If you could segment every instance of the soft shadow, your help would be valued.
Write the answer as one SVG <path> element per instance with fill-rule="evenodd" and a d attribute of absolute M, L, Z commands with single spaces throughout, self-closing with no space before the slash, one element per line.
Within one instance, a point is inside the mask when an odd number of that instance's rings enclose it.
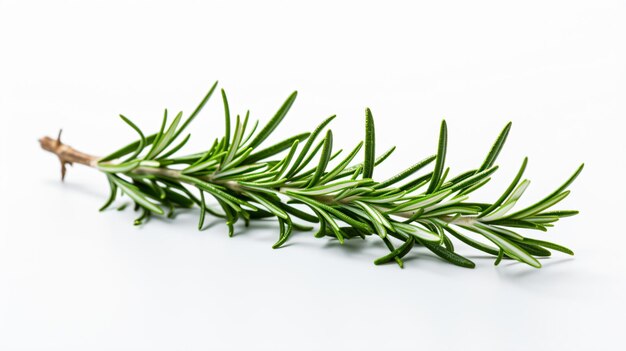
<path fill-rule="evenodd" d="M 328 240 L 324 243 L 323 248 L 328 249 L 340 249 L 345 251 L 351 254 L 361 253 L 368 248 L 368 244 L 372 246 L 378 243 L 378 242 L 367 243 L 365 240 L 360 239 L 355 239 L 345 240 L 342 245 L 337 239 L 328 237 L 324 239 Z"/>
<path fill-rule="evenodd" d="M 220 224 L 224 224 L 225 223 L 218 218 L 210 221 L 208 221 L 208 225 L 206 220 L 202 228 L 200 228 L 199 232 L 204 232 Z"/>
<path fill-rule="evenodd" d="M 448 276 L 457 272 L 461 272 L 465 270 L 471 270 L 471 269 L 454 265 L 441 258 L 425 248 L 415 248 L 401 259 L 405 262 L 404 269 L 407 269 L 419 271 L 426 271 L 430 274 L 434 274 L 440 276 Z M 476 268 L 481 267 L 478 264 Z M 431 267 L 438 267 L 435 269 Z"/>
<path fill-rule="evenodd" d="M 95 191 L 93 187 L 88 187 L 84 185 L 79 183 L 66 181 L 64 182 L 57 180 L 47 179 L 45 182 L 46 185 L 60 189 L 68 190 L 75 192 L 80 192 L 81 194 L 85 194 L 92 197 L 100 199 L 104 202 L 107 199 L 103 193 Z"/>
<path fill-rule="evenodd" d="M 246 226 L 239 221 L 235 226 L 233 236 L 234 237 L 240 236 L 245 234 L 250 231 L 264 231 L 275 230 L 277 236 L 279 230 L 278 223 L 275 221 L 266 220 L 260 219 L 262 220 L 251 220 L 248 226 Z M 221 218 L 221 223 L 225 224 L 225 220 Z"/>
<path fill-rule="evenodd" d="M 473 259 L 482 260 L 489 260 L 495 261 L 496 257 L 496 256 L 484 254 L 483 255 L 479 254 L 471 254 L 469 255 L 462 255 L 465 257 L 471 260 Z"/>
<path fill-rule="evenodd" d="M 531 277 L 541 273 L 543 270 L 543 274 L 545 277 L 545 271 L 559 265 L 573 261 L 575 257 L 556 258 L 545 258 L 538 258 L 543 266 L 539 269 L 538 269 L 517 261 L 512 261 L 502 264 L 496 270 L 499 276 L 505 279 L 512 279 L 518 280 L 525 277 Z M 524 270 L 517 270 L 523 266 Z"/>

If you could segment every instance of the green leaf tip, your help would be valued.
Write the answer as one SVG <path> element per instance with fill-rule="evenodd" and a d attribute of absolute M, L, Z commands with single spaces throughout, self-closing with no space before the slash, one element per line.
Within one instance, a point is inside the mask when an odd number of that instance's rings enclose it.
<path fill-rule="evenodd" d="M 261 144 L 274 130 L 281 122 L 284 118 L 294 103 L 297 96 L 297 91 L 294 91 L 286 100 L 276 113 L 274 116 L 249 144 L 249 147 L 254 148 Z"/>
<path fill-rule="evenodd" d="M 436 191 L 439 185 L 444 166 L 447 149 L 447 125 L 445 120 L 442 120 L 440 130 L 437 153 L 436 158 L 436 162 L 431 179 L 429 185 L 428 190 L 426 191 L 427 195 Z"/>
<path fill-rule="evenodd" d="M 494 143 L 483 163 L 479 169 L 479 171 L 489 168 L 494 164 L 503 147 L 505 143 L 511 128 L 513 122 L 508 122 Z"/>
<path fill-rule="evenodd" d="M 370 109 L 366 107 L 365 113 L 366 117 L 365 124 L 365 146 L 364 150 L 365 152 L 363 166 L 363 178 L 372 178 L 373 174 L 375 159 L 375 130 L 373 117 Z"/>

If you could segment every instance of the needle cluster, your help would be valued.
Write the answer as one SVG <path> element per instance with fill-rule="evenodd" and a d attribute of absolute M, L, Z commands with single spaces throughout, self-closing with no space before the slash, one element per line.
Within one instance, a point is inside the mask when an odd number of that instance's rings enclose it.
<path fill-rule="evenodd" d="M 221 89 L 226 131 L 206 150 L 182 156 L 178 155 L 191 136 L 180 137 L 217 89 L 215 83 L 194 111 L 184 119 L 182 111 L 170 119 L 166 109 L 159 132 L 147 135 L 128 118 L 120 116 L 123 121 L 136 131 L 139 139 L 107 156 L 80 163 L 89 165 L 104 173 L 110 186 L 110 195 L 102 210 L 112 205 L 120 193 L 130 197 L 141 214 L 134 224 L 141 224 L 154 215 L 173 216 L 177 208 L 200 207 L 198 228 L 203 229 L 206 214 L 224 219 L 232 237 L 236 223 L 271 218 L 278 223 L 278 238 L 273 247 L 278 248 L 287 242 L 295 231 L 316 230 L 315 237 L 329 237 L 342 243 L 347 240 L 373 238 L 383 241 L 389 252 L 373 262 L 378 265 L 394 261 L 403 268 L 403 258 L 416 246 L 424 247 L 446 261 L 459 266 L 473 268 L 474 262 L 456 253 L 453 239 L 494 256 L 496 265 L 503 259 L 514 259 L 537 268 L 542 267 L 537 257 L 551 256 L 551 249 L 572 255 L 573 251 L 557 244 L 520 235 L 519 229 L 544 232 L 561 218 L 576 215 L 577 211 L 551 209 L 569 195 L 568 187 L 581 172 L 583 164 L 559 187 L 540 201 L 519 210 L 515 205 L 530 184 L 523 176 L 527 163 L 524 159 L 515 177 L 499 197 L 490 203 L 471 202 L 468 195 L 489 182 L 498 167 L 495 162 L 510 131 L 511 123 L 505 126 L 480 166 L 451 177 L 446 165 L 447 125 L 442 121 L 436 152 L 388 179 L 376 180 L 375 170 L 395 149 L 376 154 L 374 120 L 370 109 L 366 109 L 364 140 L 346 153 L 333 149 L 333 132 L 327 128 L 334 116 L 327 118 L 315 129 L 269 145 L 265 142 L 287 114 L 298 94 L 292 93 L 263 128 L 249 118 L 250 114 L 232 116 L 226 93 Z M 45 148 L 58 154 L 63 165 L 73 160 L 51 149 L 60 148 L 61 142 Z"/>

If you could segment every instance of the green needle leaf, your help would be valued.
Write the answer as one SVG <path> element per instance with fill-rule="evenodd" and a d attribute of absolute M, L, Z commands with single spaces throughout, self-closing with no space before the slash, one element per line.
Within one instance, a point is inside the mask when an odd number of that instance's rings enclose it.
<path fill-rule="evenodd" d="M 381 238 L 385 238 L 387 234 L 387 228 L 392 230 L 394 229 L 388 219 L 374 208 L 361 201 L 355 201 L 356 204 L 364 210 L 371 223 L 373 224 L 377 232 Z"/>
<path fill-rule="evenodd" d="M 541 268 L 541 264 L 532 256 L 527 252 L 517 245 L 511 241 L 500 236 L 490 231 L 483 229 L 479 227 L 472 227 L 474 228 L 464 227 L 467 229 L 473 230 L 478 232 L 483 235 L 488 239 L 501 248 L 507 255 L 520 261 L 528 264 L 536 268 Z"/>
<path fill-rule="evenodd" d="M 254 139 L 250 142 L 249 147 L 254 148 L 261 144 L 274 130 L 280 123 L 286 115 L 289 110 L 293 104 L 297 96 L 297 91 L 294 91 L 287 99 L 273 117 L 262 130 L 258 133 Z"/>
<path fill-rule="evenodd" d="M 499 264 L 501 261 L 504 255 L 504 251 L 501 249 L 500 249 L 496 259 L 494 263 L 495 266 L 499 265 Z"/>
<path fill-rule="evenodd" d="M 135 160 L 127 162 L 121 164 L 117 164 L 99 163 L 98 165 L 98 169 L 104 172 L 111 173 L 125 173 L 135 169 L 139 166 L 141 160 Z"/>
<path fill-rule="evenodd" d="M 537 245 L 541 246 L 558 251 L 565 253 L 569 255 L 574 255 L 573 251 L 565 247 L 551 242 L 534 239 L 528 238 L 523 238 L 523 242 Z"/>
<path fill-rule="evenodd" d="M 482 217 L 482 221 L 491 221 L 498 220 L 504 218 L 508 211 L 509 211 L 514 207 L 518 200 L 522 195 L 530 184 L 530 180 L 523 180 L 515 190 L 510 196 L 505 203 L 492 213 L 486 216 Z"/>
<path fill-rule="evenodd" d="M 403 203 L 387 211 L 387 213 L 393 213 L 411 211 L 417 210 L 434 204 L 438 203 L 451 194 L 451 190 L 446 190 L 438 193 L 421 196 Z"/>
<path fill-rule="evenodd" d="M 481 213 L 478 217 L 483 217 L 490 213 L 501 205 L 508 197 L 515 188 L 520 180 L 525 170 L 528 161 L 528 157 L 525 157 L 521 166 L 518 172 L 513 180 L 509 186 L 501 196 L 491 205 Z"/>
<path fill-rule="evenodd" d="M 432 162 L 432 161 L 436 159 L 436 156 L 431 156 L 417 163 L 398 174 L 374 186 L 374 188 L 386 188 L 398 182 L 403 180 L 421 169 Z"/>
<path fill-rule="evenodd" d="M 230 110 L 227 97 L 225 92 L 224 89 L 221 89 L 221 93 L 223 102 L 225 117 L 225 125 L 224 146 L 226 148 L 228 148 L 230 141 L 230 122 L 231 124 Z"/>
<path fill-rule="evenodd" d="M 300 170 L 306 166 L 306 163 L 302 165 L 301 164 L 310 148 L 317 137 L 321 132 L 321 131 L 337 116 L 333 115 L 324 120 L 311 134 L 307 141 L 303 147 L 299 155 L 294 162 L 290 170 L 288 171 L 286 176 L 289 177 L 295 174 Z M 313 155 L 317 152 L 314 150 L 312 154 Z"/>
<path fill-rule="evenodd" d="M 174 119 L 170 125 L 166 132 L 164 132 L 158 143 L 155 147 L 146 157 L 146 159 L 152 159 L 158 156 L 163 150 L 169 146 L 174 139 L 176 134 L 176 129 L 182 117 L 182 112 L 179 112 Z"/>
<path fill-rule="evenodd" d="M 119 188 L 123 193 L 127 195 L 142 207 L 148 210 L 158 214 L 163 215 L 164 211 L 159 207 L 153 203 L 149 201 L 145 195 L 135 186 L 114 175 L 111 175 L 110 178 Z"/>
<path fill-rule="evenodd" d="M 309 198 L 301 195 L 286 191 L 287 195 L 307 205 L 308 205 L 314 209 L 320 209 L 322 214 L 326 213 L 331 214 L 341 220 L 358 229 L 370 232 L 371 228 L 366 224 L 355 219 L 332 207 Z"/>
<path fill-rule="evenodd" d="M 181 142 L 169 151 L 167 152 L 161 156 L 160 155 L 160 159 L 166 159 L 170 156 L 174 154 L 179 151 L 182 147 L 184 147 L 190 138 L 192 134 L 188 134 Z"/>
<path fill-rule="evenodd" d="M 201 207 L 200 212 L 200 216 L 198 224 L 198 230 L 202 230 L 204 223 L 206 212 L 206 206 L 204 193 L 201 189 L 200 194 L 201 197 L 200 202 Z"/>
<path fill-rule="evenodd" d="M 570 193 L 564 191 L 578 176 L 582 171 L 585 165 L 583 164 L 579 166 L 579 167 L 570 178 L 568 178 L 564 184 L 563 184 L 557 189 L 546 197 L 540 201 L 532 205 L 509 216 L 511 218 L 515 218 L 519 219 L 539 212 L 552 206 L 560 201 Z"/>
<path fill-rule="evenodd" d="M 363 178 L 372 178 L 374 168 L 375 148 L 375 130 L 373 117 L 371 112 L 369 108 L 366 108 L 365 137 L 365 153 L 363 165 Z"/>
<path fill-rule="evenodd" d="M 388 254 L 377 259 L 374 262 L 375 265 L 381 265 L 390 262 L 396 258 L 401 258 L 405 256 L 412 248 L 415 242 L 414 238 L 411 235 L 402 245 Z"/>
<path fill-rule="evenodd" d="M 498 156 L 506 140 L 512 125 L 512 122 L 509 122 L 502 131 L 493 145 L 489 153 L 481 166 L 478 171 L 481 171 L 486 169 L 492 167 Z"/>
<path fill-rule="evenodd" d="M 323 176 L 320 182 L 323 184 L 336 178 L 348 165 L 355 157 L 359 151 L 363 144 L 361 141 L 351 152 L 348 156 L 329 172 Z"/>
<path fill-rule="evenodd" d="M 171 138 L 170 142 L 177 138 L 187 127 L 195 118 L 203 108 L 206 104 L 212 95 L 218 84 L 217 80 L 212 86 L 204 97 L 196 108 L 187 119 L 183 124 L 179 130 L 175 132 L 175 133 Z M 182 116 L 182 111 L 181 114 Z"/>
<path fill-rule="evenodd" d="M 420 241 L 423 245 L 438 256 L 447 261 L 455 265 L 466 268 L 475 268 L 475 263 L 470 260 L 447 249 L 437 244 L 426 242 L 428 241 Z"/>
<path fill-rule="evenodd" d="M 290 163 L 297 149 L 299 144 L 299 140 L 295 140 L 293 143 L 291 148 L 289 152 L 281 162 L 283 162 L 283 164 L 274 178 L 274 180 L 276 180 L 280 179 L 283 174 L 286 170 Z"/>
<path fill-rule="evenodd" d="M 281 203 L 277 203 L 284 211 L 292 215 L 308 222 L 317 223 L 319 222 L 319 218 L 301 210 L 287 204 Z"/>
<path fill-rule="evenodd" d="M 107 179 L 109 183 L 110 187 L 110 193 L 109 197 L 105 203 L 99 210 L 99 211 L 103 211 L 109 207 L 115 200 L 117 195 L 117 185 L 114 183 L 109 175 L 107 175 Z"/>
<path fill-rule="evenodd" d="M 441 237 L 435 233 L 412 224 L 400 223 L 394 222 L 393 225 L 395 230 L 409 236 L 412 236 L 419 240 L 423 242 L 439 242 L 441 239 Z"/>
<path fill-rule="evenodd" d="M 325 138 L 319 162 L 317 167 L 307 186 L 309 188 L 315 186 L 318 182 L 322 176 L 325 171 L 329 161 L 331 157 L 332 150 L 333 138 L 332 131 L 328 130 Z"/>
<path fill-rule="evenodd" d="M 126 162 L 127 161 L 134 159 L 143 149 L 146 144 L 146 140 L 142 132 L 134 123 L 124 116 L 120 114 L 120 118 L 138 133 L 140 137 L 139 144 L 133 154 L 127 158 Z"/>
<path fill-rule="evenodd" d="M 302 189 L 294 188 L 289 188 L 289 191 L 300 194 L 310 196 L 324 195 L 333 193 L 341 191 L 350 188 L 354 188 L 360 185 L 370 183 L 370 180 L 345 180 L 336 182 L 309 188 Z"/>
<path fill-rule="evenodd" d="M 254 192 L 244 192 L 244 194 L 263 206 L 270 212 L 276 216 L 285 220 L 289 219 L 289 215 L 274 203 L 263 195 L 259 194 L 255 194 Z"/>
<path fill-rule="evenodd" d="M 498 169 L 498 165 L 490 168 L 483 171 L 477 173 L 453 185 L 448 188 L 438 190 L 447 190 L 452 192 L 459 191 L 463 192 L 465 190 L 480 182 L 493 174 Z"/>
<path fill-rule="evenodd" d="M 454 230 L 449 226 L 444 226 L 444 230 L 462 242 L 474 248 L 492 255 L 497 255 L 499 250 L 499 249 L 493 247 L 471 238 L 458 232 Z"/>
<path fill-rule="evenodd" d="M 439 139 L 438 147 L 438 151 L 436 157 L 436 161 L 431 180 L 430 181 L 428 189 L 426 193 L 429 194 L 435 192 L 440 181 L 444 166 L 445 162 L 447 143 L 447 125 L 444 119 L 441 124 Z"/>
<path fill-rule="evenodd" d="M 506 218 L 520 219 L 531 216 L 553 206 L 562 200 L 569 195 L 570 191 L 566 191 L 549 198 L 547 198 L 525 209 L 510 215 Z"/>
<path fill-rule="evenodd" d="M 231 160 L 235 157 L 240 148 L 247 124 L 249 116 L 248 112 L 242 122 L 239 114 L 236 120 L 236 125 L 233 139 L 232 143 L 222 163 L 224 166 L 229 164 Z M 251 146 L 249 149 L 253 149 Z"/>
<path fill-rule="evenodd" d="M 266 159 L 292 147 L 294 141 L 298 141 L 302 142 L 307 139 L 311 135 L 307 131 L 306 133 L 302 133 L 284 140 L 267 148 L 250 155 L 244 162 L 246 164 L 255 162 Z"/>
<path fill-rule="evenodd" d="M 98 160 L 99 163 L 108 162 L 120 158 L 131 153 L 138 149 L 141 142 L 142 141 L 138 140 L 129 144 L 114 152 L 106 156 L 99 159 Z M 153 144 L 157 134 L 152 134 L 145 138 L 145 146 Z"/>
<path fill-rule="evenodd" d="M 148 153 L 148 155 L 153 154 L 155 148 L 158 146 L 159 142 L 163 136 L 164 131 L 167 124 L 168 114 L 168 110 L 164 108 L 164 113 L 161 125 L 158 133 L 157 133 L 151 148 L 150 149 Z"/>

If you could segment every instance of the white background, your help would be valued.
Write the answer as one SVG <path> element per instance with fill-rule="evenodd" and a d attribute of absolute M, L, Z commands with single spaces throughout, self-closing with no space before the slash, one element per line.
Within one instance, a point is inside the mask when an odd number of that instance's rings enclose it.
<path fill-rule="evenodd" d="M 626 58 L 626 3 L 622 1 L 523 1 L 325 2 L 262 1 L 247 3 L 231 1 L 0 1 L 0 350 L 270 350 L 371 349 L 485 350 L 616 349 L 623 343 L 626 284 L 624 213 Z M 196 231 L 197 213 L 181 214 L 176 221 L 154 220 L 142 227 L 133 227 L 134 212 L 96 211 L 108 195 L 104 177 L 80 165 L 70 169 L 65 184 L 59 181 L 58 161 L 38 148 L 37 138 L 64 128 L 64 142 L 100 156 L 136 137 L 118 118 L 122 112 L 148 131 L 158 128 L 163 107 L 190 112 L 215 79 L 227 90 L 234 110 L 266 121 L 294 88 L 299 90 L 298 100 L 273 140 L 315 127 L 326 115 L 339 114 L 333 126 L 337 146 L 349 148 L 363 136 L 363 108 L 372 107 L 376 121 L 379 151 L 396 144 L 399 151 L 376 172 L 379 180 L 435 152 L 439 122 L 446 117 L 450 138 L 448 160 L 454 174 L 479 165 L 501 128 L 511 119 L 515 124 L 498 162 L 501 166 L 492 183 L 475 194 L 476 201 L 492 201 L 506 187 L 525 155 L 531 158 L 526 176 L 533 180 L 523 203 L 539 199 L 560 184 L 583 161 L 587 166 L 560 208 L 581 210 L 580 216 L 563 220 L 547 233 L 530 234 L 571 247 L 577 254 L 572 258 L 557 253 L 539 270 L 508 261 L 495 268 L 492 260 L 458 242 L 458 250 L 478 263 L 474 271 L 449 265 L 418 248 L 407 259 L 404 271 L 393 265 L 375 266 L 371 262 L 386 251 L 379 243 L 355 241 L 342 247 L 329 240 L 312 238 L 312 233 L 298 233 L 285 249 L 271 250 L 278 228 L 267 222 L 228 238 L 223 223 L 215 220 L 206 231 Z M 214 98 L 194 124 L 190 152 L 205 147 L 223 131 L 221 103 Z"/>

